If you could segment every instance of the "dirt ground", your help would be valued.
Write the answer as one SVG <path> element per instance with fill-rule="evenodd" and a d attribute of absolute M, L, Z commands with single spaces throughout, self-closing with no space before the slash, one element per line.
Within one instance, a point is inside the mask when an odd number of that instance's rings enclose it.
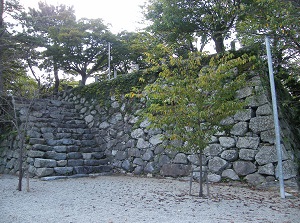
<path fill-rule="evenodd" d="M 0 222 L 7 223 L 51 223 L 108 223 L 139 222 L 156 223 L 169 222 L 192 223 L 196 222 L 231 223 L 247 222 L 276 223 L 293 223 L 300 222 L 300 197 L 297 191 L 290 189 L 289 193 L 294 196 L 281 200 L 278 187 L 267 190 L 254 190 L 241 183 L 236 183 L 231 185 L 219 184 L 209 185 L 211 197 L 207 198 L 197 198 L 199 184 L 193 183 L 192 192 L 193 196 L 189 196 L 189 181 L 127 176 L 102 176 L 64 179 L 49 181 L 43 181 L 39 179 L 30 179 L 30 192 L 26 192 L 26 184 L 24 179 L 24 189 L 20 192 L 16 190 L 18 181 L 17 176 L 5 175 L 0 175 Z"/>

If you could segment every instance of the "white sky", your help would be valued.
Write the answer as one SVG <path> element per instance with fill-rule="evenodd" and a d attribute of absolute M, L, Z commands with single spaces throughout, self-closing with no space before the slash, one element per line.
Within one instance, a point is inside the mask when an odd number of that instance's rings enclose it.
<path fill-rule="evenodd" d="M 20 2 L 25 8 L 29 7 L 34 8 L 38 8 L 38 2 L 40 1 L 45 2 L 51 5 L 58 5 L 63 4 L 69 6 L 73 5 L 77 19 L 85 17 L 91 19 L 99 18 L 103 19 L 105 24 L 111 24 L 110 29 L 115 34 L 124 30 L 131 31 L 138 31 L 136 29 L 146 27 L 141 24 L 143 16 L 142 15 L 140 6 L 143 5 L 146 0 L 60 0 L 20 0 Z"/>

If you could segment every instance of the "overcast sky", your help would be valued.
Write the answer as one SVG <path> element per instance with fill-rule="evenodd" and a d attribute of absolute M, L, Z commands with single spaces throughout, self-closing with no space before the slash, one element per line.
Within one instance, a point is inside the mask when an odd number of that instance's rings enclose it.
<path fill-rule="evenodd" d="M 20 3 L 27 8 L 27 7 L 38 8 L 38 2 L 40 1 L 45 2 L 52 5 L 56 5 L 63 4 L 69 6 L 73 5 L 74 7 L 77 19 L 85 17 L 91 19 L 98 18 L 102 18 L 105 24 L 111 24 L 110 30 L 115 34 L 123 30 L 132 31 L 137 31 L 136 29 L 144 27 L 138 23 L 142 22 L 142 15 L 140 6 L 143 5 L 146 0 L 60 0 L 20 0 Z"/>

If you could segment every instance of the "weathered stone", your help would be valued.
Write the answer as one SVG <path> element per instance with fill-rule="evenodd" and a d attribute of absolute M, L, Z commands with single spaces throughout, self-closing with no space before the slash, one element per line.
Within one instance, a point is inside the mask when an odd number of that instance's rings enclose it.
<path fill-rule="evenodd" d="M 90 122 L 94 121 L 94 116 L 93 115 L 89 115 L 84 118 L 87 124 L 88 123 L 92 123 Z"/>
<path fill-rule="evenodd" d="M 123 142 L 119 143 L 117 143 L 114 148 L 116 150 L 124 151 L 126 147 L 125 143 Z"/>
<path fill-rule="evenodd" d="M 82 153 L 84 154 L 80 153 L 81 155 L 82 156 L 78 158 L 83 158 L 85 160 L 92 159 L 92 153 Z M 103 154 L 102 155 L 103 157 Z M 93 156 L 93 158 L 94 158 L 94 157 Z"/>
<path fill-rule="evenodd" d="M 258 94 L 260 95 L 256 95 L 249 97 L 249 104 L 247 104 L 251 107 L 258 107 L 268 103 L 269 101 L 266 95 L 267 94 Z"/>
<path fill-rule="evenodd" d="M 183 153 L 178 153 L 175 157 L 173 162 L 177 164 L 187 164 L 188 160 L 187 161 L 187 156 Z"/>
<path fill-rule="evenodd" d="M 170 158 L 166 155 L 163 155 L 159 157 L 158 165 L 161 167 L 162 166 L 169 163 L 170 162 Z"/>
<path fill-rule="evenodd" d="M 45 155 L 45 158 L 57 160 L 65 160 L 67 157 L 68 156 L 64 153 L 58 153 L 54 151 L 47 151 Z"/>
<path fill-rule="evenodd" d="M 164 136 L 161 134 L 156 135 L 152 136 L 149 140 L 150 143 L 155 146 L 163 142 L 162 137 Z"/>
<path fill-rule="evenodd" d="M 72 145 L 70 146 L 66 146 L 67 152 L 75 152 L 79 151 L 79 147 L 77 146 Z"/>
<path fill-rule="evenodd" d="M 254 115 L 252 109 L 244 109 L 246 110 L 238 111 L 234 116 L 234 120 L 237 121 L 244 121 L 242 122 L 249 121 Z"/>
<path fill-rule="evenodd" d="M 295 163 L 292 162 L 294 161 L 288 160 L 287 161 L 283 161 L 282 164 L 282 168 L 283 176 L 284 180 L 286 180 L 297 176 L 297 171 Z M 278 176 L 279 168 L 278 170 L 278 166 L 277 164 L 275 171 L 276 177 L 277 179 L 279 175 Z"/>
<path fill-rule="evenodd" d="M 116 145 L 118 141 L 115 139 L 111 140 L 109 140 L 106 145 L 107 145 L 107 148 L 110 149 Z"/>
<path fill-rule="evenodd" d="M 275 168 L 273 164 L 272 163 L 268 163 L 270 164 L 267 164 L 263 166 L 259 166 L 258 168 L 258 172 L 259 174 L 268 175 L 274 175 L 275 173 Z"/>
<path fill-rule="evenodd" d="M 267 142 L 272 144 L 276 142 L 275 141 L 276 138 L 274 129 L 272 129 L 270 130 L 264 131 L 260 133 L 260 137 L 262 142 Z"/>
<path fill-rule="evenodd" d="M 221 153 L 221 158 L 222 158 L 228 161 L 233 161 L 237 160 L 238 156 L 238 152 L 235 150 L 226 150 Z"/>
<path fill-rule="evenodd" d="M 163 165 L 160 171 L 161 175 L 164 176 L 176 177 L 183 176 L 188 176 L 191 168 L 189 165 L 179 164 L 166 164 L 164 165 Z"/>
<path fill-rule="evenodd" d="M 226 118 L 222 120 L 221 120 L 220 124 L 224 126 L 233 125 L 234 123 L 235 122 L 233 117 L 228 117 Z"/>
<path fill-rule="evenodd" d="M 190 162 L 194 165 L 198 165 L 200 164 L 199 160 L 199 156 L 196 154 L 192 154 L 194 155 L 188 155 L 187 157 L 189 162 Z M 205 155 L 202 155 L 202 165 L 206 165 L 208 161 Z"/>
<path fill-rule="evenodd" d="M 152 159 L 154 155 L 152 150 L 148 149 L 143 155 L 142 158 L 143 160 L 148 161 Z"/>
<path fill-rule="evenodd" d="M 138 139 L 144 136 L 144 132 L 141 128 L 137 128 L 139 129 L 135 129 L 131 134 L 131 137 L 137 139 Z"/>
<path fill-rule="evenodd" d="M 228 162 L 226 160 L 222 159 L 219 157 L 214 157 L 213 159 L 209 160 L 208 165 L 209 170 L 214 173 L 221 173 L 221 171 L 222 171 L 228 166 Z"/>
<path fill-rule="evenodd" d="M 72 139 L 62 139 L 62 141 L 61 141 L 63 145 L 73 145 L 74 144 L 74 140 Z"/>
<path fill-rule="evenodd" d="M 91 159 L 87 160 L 84 160 L 84 165 L 87 166 L 97 166 L 101 164 L 101 160 L 98 160 Z"/>
<path fill-rule="evenodd" d="M 149 162 L 149 164 L 148 162 L 144 169 L 144 172 L 147 173 L 153 173 L 155 171 L 154 164 L 153 162 Z"/>
<path fill-rule="evenodd" d="M 149 120 L 145 119 L 147 120 L 143 120 L 145 121 L 141 122 L 140 127 L 142 128 L 146 128 L 151 124 Z"/>
<path fill-rule="evenodd" d="M 42 127 L 40 128 L 42 133 L 52 133 L 54 130 L 54 128 L 50 127 Z"/>
<path fill-rule="evenodd" d="M 131 157 L 140 157 L 141 155 L 141 153 L 139 149 L 135 148 L 129 148 L 128 151 L 128 156 Z"/>
<path fill-rule="evenodd" d="M 135 167 L 135 168 L 133 172 L 134 174 L 138 175 L 142 173 L 144 168 L 142 167 L 144 166 L 139 166 Z"/>
<path fill-rule="evenodd" d="M 224 151 L 224 148 L 219 144 L 211 144 L 205 148 L 203 152 L 206 156 L 216 156 L 220 154 Z"/>
<path fill-rule="evenodd" d="M 246 87 L 242 89 L 237 91 L 237 95 L 235 96 L 239 99 L 242 99 L 248 97 L 252 95 L 253 89 L 252 87 Z"/>
<path fill-rule="evenodd" d="M 76 175 L 77 174 L 89 174 L 93 172 L 94 172 L 94 171 L 96 167 L 92 166 L 75 166 L 73 169 Z"/>
<path fill-rule="evenodd" d="M 82 166 L 84 162 L 82 161 L 84 160 L 78 159 L 71 159 L 73 160 L 68 160 L 68 161 L 67 165 L 71 167 L 80 166 Z"/>
<path fill-rule="evenodd" d="M 35 167 L 38 168 L 42 168 L 46 167 L 47 168 L 56 167 L 56 161 L 52 159 L 48 159 L 36 158 L 34 164 Z"/>
<path fill-rule="evenodd" d="M 60 175 L 68 175 L 72 173 L 73 171 L 73 167 L 54 167 L 54 172 Z"/>
<path fill-rule="evenodd" d="M 233 126 L 230 132 L 232 134 L 238 136 L 244 136 L 248 131 L 248 123 L 246 122 L 239 122 Z"/>
<path fill-rule="evenodd" d="M 51 149 L 52 148 L 46 145 L 38 144 L 36 144 L 32 146 L 32 150 L 46 151 L 50 151 Z"/>
<path fill-rule="evenodd" d="M 236 148 L 245 149 L 257 149 L 257 148 L 259 144 L 259 139 L 260 141 L 259 137 L 239 137 L 236 145 L 238 147 Z"/>
<path fill-rule="evenodd" d="M 234 170 L 230 169 L 227 169 L 223 171 L 221 176 L 224 178 L 227 178 L 233 180 L 240 180 L 239 176 L 238 176 Z"/>
<path fill-rule="evenodd" d="M 16 159 L 15 158 L 11 159 L 8 163 L 7 161 L 6 168 L 8 169 L 12 169 L 14 166 Z"/>
<path fill-rule="evenodd" d="M 105 121 L 103 122 L 99 125 L 100 130 L 101 129 L 106 129 L 111 126 L 110 125 L 108 122 Z"/>
<path fill-rule="evenodd" d="M 108 121 L 108 122 L 112 124 L 116 124 L 124 119 L 123 118 L 123 117 L 121 113 L 117 113 L 113 115 Z"/>
<path fill-rule="evenodd" d="M 259 106 L 256 111 L 256 115 L 259 116 L 273 115 L 272 114 L 272 110 L 271 105 L 267 104 L 261 106 Z"/>
<path fill-rule="evenodd" d="M 29 144 L 34 145 L 35 144 L 39 144 L 43 145 L 45 143 L 45 139 L 41 138 L 30 138 L 29 143 Z"/>
<path fill-rule="evenodd" d="M 162 130 L 158 128 L 154 128 L 153 130 L 152 128 L 148 130 L 148 134 L 150 135 L 154 135 L 152 136 L 157 135 L 158 135 L 162 133 Z"/>
<path fill-rule="evenodd" d="M 92 152 L 91 154 L 91 158 L 94 159 L 101 159 L 105 158 L 104 152 Z M 90 153 L 84 153 L 82 154 L 84 159 L 90 159 L 89 156 Z"/>
<path fill-rule="evenodd" d="M 131 139 L 130 139 L 126 142 L 125 147 L 127 148 L 131 148 L 135 147 L 136 141 L 137 140 Z"/>
<path fill-rule="evenodd" d="M 42 177 L 52 175 L 54 173 L 54 169 L 52 168 L 36 168 L 35 171 L 36 176 L 38 177 Z"/>
<path fill-rule="evenodd" d="M 237 161 L 233 163 L 233 170 L 240 176 L 245 176 L 249 174 L 254 173 L 256 171 L 256 167 L 252 162 L 248 161 Z"/>
<path fill-rule="evenodd" d="M 250 120 L 249 127 L 254 133 L 259 133 L 267 130 L 274 129 L 273 116 L 259 116 L 254 118 L 253 118 Z"/>
<path fill-rule="evenodd" d="M 145 165 L 145 161 L 144 163 L 143 159 L 139 158 L 135 158 L 133 161 L 133 164 L 135 164 L 140 166 L 144 166 Z"/>
<path fill-rule="evenodd" d="M 68 152 L 67 151 L 67 146 L 54 146 L 53 148 L 55 152 L 62 153 Z"/>
<path fill-rule="evenodd" d="M 116 156 L 115 154 L 115 159 L 118 160 L 125 160 L 127 157 L 127 152 L 125 151 L 117 151 Z"/>
<path fill-rule="evenodd" d="M 278 160 L 276 147 L 274 146 L 261 146 L 263 147 L 259 148 L 259 152 L 256 154 L 255 159 L 259 165 L 263 165 L 268 163 L 277 162 Z M 282 159 L 285 160 L 287 159 L 285 150 L 286 149 L 282 148 Z"/>
<path fill-rule="evenodd" d="M 111 105 L 111 107 L 115 109 L 120 107 L 119 103 L 116 101 L 114 101 Z"/>
<path fill-rule="evenodd" d="M 225 148 L 230 148 L 235 147 L 236 142 L 234 138 L 228 137 L 221 137 L 219 138 L 220 144 L 221 146 Z"/>
<path fill-rule="evenodd" d="M 37 131 L 31 130 L 29 131 L 28 131 L 27 135 L 32 138 L 40 138 L 41 137 L 41 133 Z"/>
<path fill-rule="evenodd" d="M 57 163 L 57 167 L 63 167 L 67 165 L 67 160 L 58 160 Z"/>
<path fill-rule="evenodd" d="M 141 149 L 145 149 L 150 147 L 150 143 L 141 138 L 139 138 L 137 144 L 137 148 Z"/>
<path fill-rule="evenodd" d="M 129 171 L 131 171 L 132 167 L 130 162 L 128 161 L 130 160 L 127 160 L 123 161 L 121 166 L 124 170 Z"/>
<path fill-rule="evenodd" d="M 257 154 L 257 150 L 247 149 L 241 149 L 239 153 L 239 158 L 243 160 L 246 160 L 251 161 L 255 159 L 255 155 Z"/>
<path fill-rule="evenodd" d="M 266 182 L 266 181 L 265 177 L 264 177 L 258 173 L 253 173 L 255 174 L 250 174 L 245 177 L 245 178 L 250 185 L 257 186 L 261 184 Z"/>
<path fill-rule="evenodd" d="M 180 140 L 172 140 L 171 139 L 170 144 L 173 148 L 179 148 L 183 146 L 183 142 Z"/>
<path fill-rule="evenodd" d="M 44 139 L 48 140 L 49 139 L 54 139 L 54 134 L 52 133 L 45 133 L 42 135 Z"/>
<path fill-rule="evenodd" d="M 221 176 L 217 174 L 208 174 L 207 178 L 208 176 L 208 181 L 211 182 L 216 183 L 221 181 Z"/>
<path fill-rule="evenodd" d="M 38 158 L 36 157 L 43 158 L 45 153 L 46 152 L 31 150 L 29 150 L 28 152 L 28 156 L 34 158 Z"/>

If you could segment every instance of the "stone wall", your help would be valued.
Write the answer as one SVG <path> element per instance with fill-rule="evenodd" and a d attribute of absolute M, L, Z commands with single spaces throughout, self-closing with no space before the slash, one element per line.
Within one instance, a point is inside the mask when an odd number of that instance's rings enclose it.
<path fill-rule="evenodd" d="M 161 139 L 163 132 L 159 129 L 148 129 L 149 124 L 148 120 L 139 120 L 137 112 L 142 106 L 141 102 L 137 103 L 123 97 L 119 98 L 113 95 L 109 98 L 106 106 L 100 106 L 96 98 L 88 100 L 80 95 L 75 95 L 72 91 L 63 93 L 54 103 L 61 103 L 71 105 L 76 118 L 65 120 L 66 115 L 57 114 L 58 106 L 52 111 L 48 111 L 49 116 L 59 116 L 59 124 L 66 123 L 72 124 L 69 128 L 65 126 L 58 138 L 59 126 L 51 123 L 50 129 L 40 128 L 34 123 L 35 133 L 30 135 L 30 142 L 28 146 L 28 162 L 32 174 L 39 176 L 77 174 L 88 174 L 104 171 L 111 171 L 138 174 L 149 174 L 175 177 L 188 176 L 190 168 L 197 168 L 199 164 L 198 157 L 194 154 L 186 154 L 170 149 L 166 146 L 171 143 L 176 147 L 182 146 L 181 142 L 176 141 L 168 142 Z M 221 132 L 212 137 L 211 143 L 204 151 L 203 164 L 208 173 L 209 181 L 218 182 L 223 179 L 238 180 L 245 179 L 253 184 L 275 180 L 277 173 L 277 160 L 276 149 L 274 145 L 275 138 L 271 103 L 261 84 L 260 78 L 256 76 L 251 80 L 252 86 L 239 90 L 238 97 L 247 101 L 248 107 L 225 120 L 221 123 L 233 126 L 229 132 Z M 290 179 L 296 177 L 298 173 L 297 164 L 299 157 L 299 145 L 297 141 L 297 131 L 293 129 L 285 118 L 286 112 L 281 111 L 281 127 L 284 175 L 285 179 Z M 1 171 L 16 172 L 11 164 L 17 155 L 13 152 L 6 150 L 1 156 Z M 88 147 L 84 148 L 84 136 L 94 141 Z M 79 138 L 74 139 L 73 132 Z M 38 109 L 35 114 L 40 117 Z"/>

